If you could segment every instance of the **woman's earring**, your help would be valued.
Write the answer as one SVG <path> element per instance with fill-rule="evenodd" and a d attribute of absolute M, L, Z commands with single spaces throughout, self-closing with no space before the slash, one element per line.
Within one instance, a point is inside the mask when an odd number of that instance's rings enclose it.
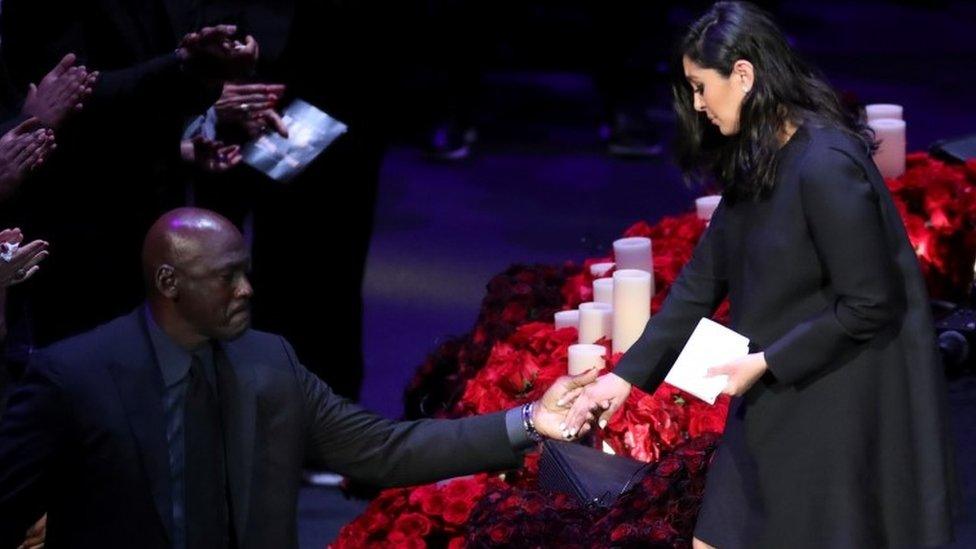
<path fill-rule="evenodd" d="M 743 86 L 742 89 L 744 93 L 748 93 L 750 90 L 750 88 L 746 86 Z"/>

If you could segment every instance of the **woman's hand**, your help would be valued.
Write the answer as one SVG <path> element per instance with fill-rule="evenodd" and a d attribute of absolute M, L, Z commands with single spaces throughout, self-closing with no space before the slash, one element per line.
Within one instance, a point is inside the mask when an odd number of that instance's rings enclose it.
<path fill-rule="evenodd" d="M 631 384 L 615 374 L 609 373 L 600 377 L 593 383 L 584 388 L 576 399 L 572 408 L 567 415 L 565 423 L 562 427 L 562 434 L 564 438 L 569 439 L 576 437 L 592 413 L 600 412 L 599 421 L 600 428 L 604 428 L 610 419 L 625 401 L 631 390 Z"/>
<path fill-rule="evenodd" d="M 768 369 L 764 354 L 760 352 L 751 354 L 723 365 L 710 368 L 705 377 L 714 377 L 720 375 L 728 375 L 728 381 L 723 391 L 725 395 L 740 396 L 746 393 L 762 376 Z"/>

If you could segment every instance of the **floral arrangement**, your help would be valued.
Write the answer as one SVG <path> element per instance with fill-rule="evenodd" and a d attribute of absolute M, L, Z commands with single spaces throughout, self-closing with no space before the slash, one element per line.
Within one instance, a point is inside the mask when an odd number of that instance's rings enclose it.
<path fill-rule="evenodd" d="M 567 495 L 545 493 L 537 486 L 538 453 L 529 453 L 522 468 L 502 475 L 481 474 L 424 486 L 383 490 L 360 517 L 344 527 L 333 547 L 450 547 L 556 546 L 565 547 L 688 547 L 703 491 L 705 471 L 725 422 L 729 400 L 722 396 L 713 407 L 665 383 L 650 395 L 635 388 L 597 440 L 617 453 L 652 464 L 646 477 L 608 509 L 587 509 Z M 587 259 L 582 266 L 515 266 L 491 279 L 473 332 L 443 343 L 421 366 L 406 393 L 407 417 L 460 417 L 506 409 L 538 398 L 566 369 L 568 346 L 577 341 L 574 328 L 553 329 L 552 315 L 593 299 L 591 264 L 613 260 L 605 257 Z M 976 251 L 976 162 L 948 164 L 921 153 L 908 155 L 906 174 L 886 181 L 920 263 L 932 297 L 958 301 L 970 290 Z M 652 238 L 656 293 L 650 308 L 656 312 L 704 231 L 706 225 L 692 213 L 663 218 L 654 225 L 639 221 L 622 234 Z M 727 302 L 714 315 L 721 322 L 728 318 Z M 621 356 L 610 356 L 607 367 L 612 368 Z"/>

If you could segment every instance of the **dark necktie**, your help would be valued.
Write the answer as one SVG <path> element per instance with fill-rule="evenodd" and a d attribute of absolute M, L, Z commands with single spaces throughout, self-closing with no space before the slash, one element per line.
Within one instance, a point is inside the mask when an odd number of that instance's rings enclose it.
<path fill-rule="evenodd" d="M 224 437 L 221 418 L 221 410 L 218 395 L 207 379 L 201 359 L 194 353 L 191 364 L 186 395 L 185 427 L 186 439 L 185 458 L 187 549 L 223 549 L 232 547 L 228 483 Z"/>

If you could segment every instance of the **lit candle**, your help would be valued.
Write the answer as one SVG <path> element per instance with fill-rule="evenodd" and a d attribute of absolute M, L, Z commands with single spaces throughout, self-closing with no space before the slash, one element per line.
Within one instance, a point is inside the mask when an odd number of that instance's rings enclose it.
<path fill-rule="evenodd" d="M 870 104 L 865 106 L 866 117 L 868 122 L 879 119 L 890 119 L 903 120 L 903 108 L 901 105 L 891 104 Z"/>
<path fill-rule="evenodd" d="M 616 264 L 612 262 L 602 262 L 600 263 L 596 263 L 590 266 L 590 273 L 593 278 L 601 278 L 607 275 L 607 274 Z"/>
<path fill-rule="evenodd" d="M 696 213 L 698 218 L 706 222 L 710 221 L 711 218 L 721 199 L 721 195 L 709 195 L 695 199 Z"/>
<path fill-rule="evenodd" d="M 884 178 L 893 178 L 902 175 L 905 171 L 906 141 L 906 124 L 904 120 L 888 119 L 877 119 L 869 122 L 869 126 L 874 130 L 876 138 L 879 142 L 879 147 L 874 156 L 874 160 Z"/>
<path fill-rule="evenodd" d="M 580 305 L 579 310 L 579 342 L 585 344 L 594 343 L 605 337 L 610 338 L 613 334 L 612 305 L 606 303 L 588 302 Z"/>
<path fill-rule="evenodd" d="M 602 278 L 593 281 L 594 302 L 605 303 L 612 305 L 613 301 L 613 285 L 614 283 L 612 278 Z"/>
<path fill-rule="evenodd" d="M 652 276 L 643 270 L 617 270 L 614 275 L 613 308 L 614 313 L 613 330 L 613 353 L 625 352 L 641 335 L 650 317 L 650 303 L 653 290 Z"/>
<path fill-rule="evenodd" d="M 595 367 L 602 370 L 605 366 L 605 362 L 604 357 L 606 353 L 606 349 L 603 345 L 583 344 L 576 344 L 568 346 L 568 373 L 571 375 L 579 375 Z"/>
<path fill-rule="evenodd" d="M 580 314 L 578 310 L 571 310 L 567 311 L 560 311 L 555 313 L 555 328 L 556 330 L 568 327 L 579 328 L 579 322 Z"/>
<path fill-rule="evenodd" d="M 649 238 L 640 237 L 621 238 L 614 242 L 615 263 L 618 270 L 631 269 L 641 270 L 649 273 L 653 272 L 652 255 L 652 244 Z"/>

